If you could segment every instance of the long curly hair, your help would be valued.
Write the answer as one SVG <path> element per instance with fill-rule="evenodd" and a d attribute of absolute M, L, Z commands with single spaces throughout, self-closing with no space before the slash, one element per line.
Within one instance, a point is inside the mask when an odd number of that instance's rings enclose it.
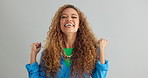
<path fill-rule="evenodd" d="M 41 59 L 44 63 L 41 68 L 44 68 L 45 73 L 46 71 L 46 76 L 50 76 L 49 75 L 54 78 L 56 77 L 56 73 L 60 68 L 61 64 L 60 63 L 60 59 L 62 55 L 61 54 L 65 45 L 65 34 L 61 31 L 60 26 L 60 18 L 63 11 L 64 10 L 67 8 L 72 8 L 77 11 L 77 12 L 79 16 L 79 21 L 80 21 L 79 25 L 80 27 L 77 32 L 76 39 L 74 43 L 73 55 L 71 58 L 72 61 L 71 70 L 70 76 L 75 78 L 78 77 L 84 77 L 83 74 L 87 74 L 90 76 L 92 73 L 92 71 L 95 67 L 96 62 L 98 59 L 99 54 L 97 50 L 98 44 L 98 43 L 92 31 L 92 28 L 91 30 L 84 14 L 78 8 L 73 5 L 72 5 L 67 4 L 63 6 L 59 8 L 59 9 L 56 13 L 52 20 L 51 24 L 47 33 L 47 37 L 45 41 L 46 42 L 45 45 L 42 58 Z"/>

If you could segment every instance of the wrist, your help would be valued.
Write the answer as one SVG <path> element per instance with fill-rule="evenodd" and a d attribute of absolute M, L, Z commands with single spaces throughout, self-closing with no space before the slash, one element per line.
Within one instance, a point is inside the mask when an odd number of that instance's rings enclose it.
<path fill-rule="evenodd" d="M 104 49 L 100 49 L 100 52 L 104 52 Z"/>
<path fill-rule="evenodd" d="M 30 55 L 32 56 L 36 56 L 38 54 L 35 52 L 31 51 Z"/>
<path fill-rule="evenodd" d="M 36 62 L 36 54 L 31 52 L 30 57 L 30 64 L 31 64 L 35 62 Z"/>

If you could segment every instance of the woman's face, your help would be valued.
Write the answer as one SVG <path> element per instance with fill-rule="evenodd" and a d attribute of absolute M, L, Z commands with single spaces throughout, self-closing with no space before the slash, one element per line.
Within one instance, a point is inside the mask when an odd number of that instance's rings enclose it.
<path fill-rule="evenodd" d="M 72 8 L 68 8 L 64 10 L 63 10 L 62 14 L 60 18 L 60 27 L 63 33 L 67 34 L 72 33 L 76 33 L 79 27 L 79 16 L 77 12 L 77 11 Z"/>

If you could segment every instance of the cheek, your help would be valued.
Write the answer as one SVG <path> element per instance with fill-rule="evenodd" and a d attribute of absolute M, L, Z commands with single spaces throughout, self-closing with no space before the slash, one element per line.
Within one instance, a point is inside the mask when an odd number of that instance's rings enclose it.
<path fill-rule="evenodd" d="M 78 27 L 79 27 L 79 20 L 77 20 L 75 21 Z"/>
<path fill-rule="evenodd" d="M 64 22 L 64 20 L 60 20 L 60 26 L 63 26 Z"/>

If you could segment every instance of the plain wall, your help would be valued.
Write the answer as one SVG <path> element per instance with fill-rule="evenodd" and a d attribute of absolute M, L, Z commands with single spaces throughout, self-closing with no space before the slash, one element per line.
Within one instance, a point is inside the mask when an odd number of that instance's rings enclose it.
<path fill-rule="evenodd" d="M 47 31 L 53 17 L 58 8 L 66 4 L 72 4 L 79 8 L 87 17 L 87 19 L 98 39 L 102 37 L 109 41 L 109 43 L 105 51 L 106 56 L 110 63 L 107 78 L 148 78 L 147 70 L 148 62 L 147 63 L 148 55 L 148 0 L 0 0 L 0 78 L 27 78 L 27 72 L 25 66 L 29 61 L 30 45 L 34 42 L 43 42 L 46 38 Z M 39 62 L 40 55 L 39 53 L 38 58 Z"/>

